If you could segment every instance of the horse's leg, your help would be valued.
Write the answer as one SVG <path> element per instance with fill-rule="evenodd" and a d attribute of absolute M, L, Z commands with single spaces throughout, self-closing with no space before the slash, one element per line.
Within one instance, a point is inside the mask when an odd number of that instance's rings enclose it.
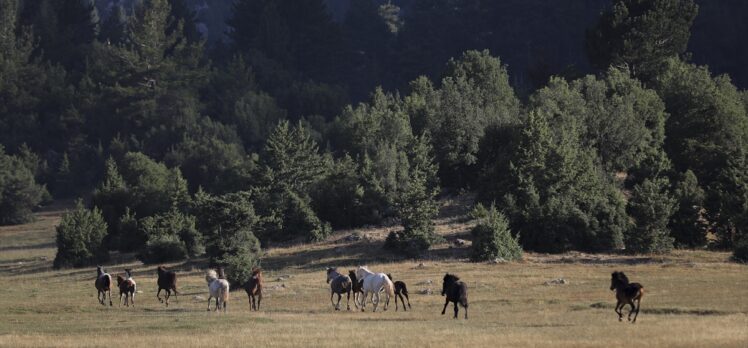
<path fill-rule="evenodd" d="M 465 319 L 468 319 L 468 306 L 466 305 L 464 306 L 465 314 Z"/>
<path fill-rule="evenodd" d="M 458 301 L 455 301 L 454 304 L 454 319 L 457 319 L 458 315 Z"/>
<path fill-rule="evenodd" d="M 209 295 L 208 302 L 207 312 L 208 311 L 210 311 L 210 306 L 212 298 L 212 295 Z"/>
<path fill-rule="evenodd" d="M 395 296 L 396 312 L 398 311 L 398 299 L 399 293 L 396 293 Z M 403 301 L 403 306 L 405 306 L 404 303 Z"/>
<path fill-rule="evenodd" d="M 634 311 L 636 308 L 636 307 L 633 300 L 629 300 L 629 304 L 631 308 L 630 308 L 627 319 L 629 321 L 631 321 L 631 316 Z M 625 308 L 625 305 L 624 306 Z"/>
<path fill-rule="evenodd" d="M 340 309 L 340 302 L 342 298 L 342 296 L 339 292 L 337 295 L 338 298 L 336 306 L 335 304 L 335 309 L 339 311 Z"/>
<path fill-rule="evenodd" d="M 334 295 L 334 291 L 331 290 L 330 301 L 333 307 L 335 308 L 335 304 L 333 300 Z"/>
<path fill-rule="evenodd" d="M 257 310 L 259 311 L 261 303 L 262 297 L 262 290 L 260 289 L 257 295 Z"/>
<path fill-rule="evenodd" d="M 165 294 L 166 292 L 165 299 L 165 303 L 168 308 L 169 303 L 169 299 L 171 295 L 171 291 L 167 288 L 166 290 L 165 288 Z"/>
<path fill-rule="evenodd" d="M 622 307 L 622 302 L 619 300 L 616 305 L 615 309 L 614 310 L 618 315 L 619 317 L 619 321 L 622 321 L 622 311 L 618 311 L 620 310 L 618 309 Z"/>
<path fill-rule="evenodd" d="M 377 309 L 381 298 L 380 297 L 380 292 L 378 291 L 372 293 L 373 312 L 376 312 Z M 374 302 L 374 298 L 376 295 L 376 302 Z"/>
<path fill-rule="evenodd" d="M 635 323 L 638 316 L 640 310 L 641 300 L 641 296 L 637 299 L 637 303 L 636 312 L 633 320 L 632 323 Z"/>
<path fill-rule="evenodd" d="M 441 313 L 443 315 L 445 314 L 446 308 L 449 303 L 450 302 L 448 298 L 447 298 L 444 305 L 443 309 Z"/>
<path fill-rule="evenodd" d="M 402 293 L 404 294 L 406 299 L 407 299 L 408 308 L 411 309 L 412 309 L 412 308 L 409 301 L 409 297 L 407 292 Z"/>
<path fill-rule="evenodd" d="M 350 302 L 351 290 L 347 291 L 347 311 L 350 311 L 351 310 L 350 306 Z M 355 302 L 355 299 L 354 300 Z"/>
<path fill-rule="evenodd" d="M 365 306 L 368 294 L 366 291 L 363 291 L 363 299 L 361 303 L 361 311 L 364 312 L 365 310 Z"/>
<path fill-rule="evenodd" d="M 112 303 L 111 292 L 111 288 L 108 290 L 109 296 L 110 307 L 114 305 Z"/>
<path fill-rule="evenodd" d="M 160 303 L 161 303 L 165 302 L 160 298 L 160 293 L 162 289 L 162 288 L 158 287 L 160 288 L 158 290 L 156 296 Z M 168 289 L 167 292 L 168 294 Z"/>

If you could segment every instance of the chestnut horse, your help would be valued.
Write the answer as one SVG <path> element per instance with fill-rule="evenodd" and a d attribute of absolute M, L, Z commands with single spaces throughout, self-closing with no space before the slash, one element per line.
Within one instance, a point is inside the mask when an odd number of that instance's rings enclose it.
<path fill-rule="evenodd" d="M 243 287 L 247 293 L 249 300 L 250 307 L 250 311 L 253 310 L 257 311 L 259 310 L 262 297 L 263 279 L 262 272 L 260 268 L 253 268 L 251 277 L 244 285 Z"/>
<path fill-rule="evenodd" d="M 167 308 L 169 304 L 169 299 L 171 295 L 171 291 L 173 291 L 176 298 L 177 294 L 177 274 L 173 271 L 167 271 L 162 265 L 157 268 L 158 277 L 157 284 L 158 285 L 157 298 L 161 303 L 164 303 L 164 299 Z M 165 290 L 165 299 L 160 298 L 160 294 L 161 290 Z"/>
<path fill-rule="evenodd" d="M 623 316 L 622 311 L 627 304 L 631 306 L 628 316 L 628 321 L 635 323 L 640 309 L 640 303 L 644 293 L 644 289 L 642 285 L 638 283 L 630 283 L 626 275 L 622 272 L 612 272 L 610 289 L 611 291 L 615 290 L 616 292 L 617 303 L 614 311 L 619 315 L 619 321 L 622 321 Z M 635 315 L 632 321 L 631 315 L 635 310 Z M 634 301 L 638 302 L 635 307 Z"/>
<path fill-rule="evenodd" d="M 133 306 L 135 305 L 134 298 L 136 291 L 136 282 L 132 278 L 131 269 L 125 269 L 126 274 L 126 278 L 124 278 L 120 275 L 117 275 L 117 282 L 120 294 L 119 301 L 119 305 L 122 306 L 122 296 L 125 295 L 125 304 L 128 308 L 131 302 Z"/>
<path fill-rule="evenodd" d="M 95 281 L 95 286 L 98 292 L 97 297 L 100 303 L 105 306 L 106 294 L 109 293 L 109 303 L 112 307 L 111 293 L 112 279 L 110 275 L 103 270 L 105 269 L 101 266 L 97 266 L 97 277 Z"/>

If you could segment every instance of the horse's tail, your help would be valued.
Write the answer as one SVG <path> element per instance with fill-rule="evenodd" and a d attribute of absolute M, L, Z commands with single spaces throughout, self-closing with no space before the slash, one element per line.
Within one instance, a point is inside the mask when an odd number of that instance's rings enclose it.
<path fill-rule="evenodd" d="M 394 289 L 394 283 L 388 278 L 386 278 L 385 286 L 384 287 L 388 297 L 393 297 L 395 296 Z"/>
<path fill-rule="evenodd" d="M 103 285 L 102 290 L 107 290 L 111 289 L 112 284 L 112 280 L 111 275 L 110 275 L 107 273 L 104 274 Z"/>
<path fill-rule="evenodd" d="M 229 290 L 230 288 L 228 284 L 226 283 L 222 285 L 221 294 L 222 301 L 225 302 L 229 300 L 229 296 L 230 292 Z"/>

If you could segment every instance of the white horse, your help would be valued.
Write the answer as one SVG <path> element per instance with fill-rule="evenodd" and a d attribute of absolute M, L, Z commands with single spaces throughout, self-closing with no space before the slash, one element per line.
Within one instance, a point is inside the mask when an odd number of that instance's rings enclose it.
<path fill-rule="evenodd" d="M 372 293 L 371 300 L 374 306 L 373 312 L 376 312 L 380 299 L 380 292 L 384 289 L 387 297 L 384 306 L 383 310 L 387 310 L 390 298 L 394 296 L 394 285 L 385 273 L 374 273 L 365 266 L 360 266 L 356 271 L 356 275 L 359 280 L 363 280 L 363 285 L 362 290 L 364 293 L 361 309 L 365 311 L 365 306 L 369 293 Z M 375 294 L 377 299 L 375 303 L 374 299 Z"/>
<path fill-rule="evenodd" d="M 205 278 L 208 284 L 209 291 L 208 306 L 207 310 L 210 311 L 210 303 L 212 298 L 216 298 L 216 305 L 215 310 L 218 311 L 222 305 L 224 313 L 226 312 L 227 308 L 227 302 L 229 299 L 229 284 L 227 280 L 223 279 L 219 279 L 217 273 L 213 270 L 209 270 L 206 274 Z"/>

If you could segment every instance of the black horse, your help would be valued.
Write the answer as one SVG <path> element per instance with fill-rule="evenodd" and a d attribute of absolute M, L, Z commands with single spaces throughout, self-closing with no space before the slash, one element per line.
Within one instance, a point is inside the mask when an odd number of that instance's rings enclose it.
<path fill-rule="evenodd" d="M 403 305 L 404 310 L 407 311 L 408 308 L 412 309 L 409 300 L 409 295 L 406 284 L 402 281 L 394 281 L 392 275 L 388 273 L 387 275 L 394 283 L 395 300 L 396 306 L 396 312 L 398 309 L 397 302 L 398 296 L 400 299 L 400 301 Z M 406 302 L 403 298 L 403 294 L 407 300 L 407 307 L 405 307 Z"/>
<path fill-rule="evenodd" d="M 630 283 L 626 275 L 622 272 L 617 271 L 612 273 L 610 291 L 615 290 L 616 292 L 617 303 L 614 311 L 619 315 L 619 321 L 622 321 L 623 316 L 622 311 L 624 307 L 628 304 L 631 306 L 628 316 L 628 320 L 635 324 L 640 308 L 641 297 L 643 297 L 644 289 L 642 285 L 638 283 Z M 631 314 L 635 311 L 635 315 L 632 321 Z M 638 302 L 635 307 L 634 301 Z"/>
<path fill-rule="evenodd" d="M 454 302 L 454 317 L 456 320 L 458 313 L 458 303 L 462 305 L 465 309 L 465 319 L 468 319 L 468 304 L 467 285 L 456 276 L 448 273 L 443 277 L 443 285 L 442 296 L 446 296 L 446 301 L 442 313 L 444 316 L 448 302 Z"/>
<path fill-rule="evenodd" d="M 358 280 L 354 270 L 349 270 L 349 278 L 351 279 L 352 283 L 352 292 L 353 294 L 354 304 L 358 309 L 360 306 L 358 301 L 359 293 L 362 297 L 364 294 L 362 287 L 363 289 L 363 280 Z"/>

